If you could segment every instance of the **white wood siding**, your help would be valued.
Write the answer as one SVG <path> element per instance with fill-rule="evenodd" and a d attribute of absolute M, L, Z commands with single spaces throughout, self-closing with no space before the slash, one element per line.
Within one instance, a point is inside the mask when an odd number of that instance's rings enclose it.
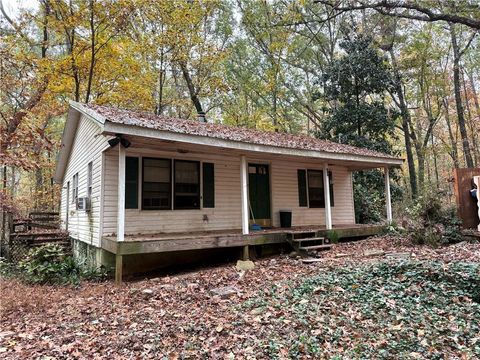
<path fill-rule="evenodd" d="M 158 151 L 149 149 L 141 150 L 128 148 L 126 156 L 139 156 L 140 172 L 139 187 L 141 187 L 141 156 L 193 160 L 215 163 L 215 208 L 211 209 L 187 210 L 152 210 L 126 209 L 125 222 L 125 233 L 130 234 L 167 232 L 180 232 L 212 230 L 241 229 L 240 161 L 240 157 L 235 155 L 199 154 L 192 153 L 182 154 L 176 152 Z M 294 162 L 267 158 L 261 160 L 257 154 L 254 159 L 246 159 L 253 163 L 265 163 L 270 165 L 272 219 L 274 226 L 279 226 L 279 210 L 286 209 L 293 211 L 292 224 L 296 226 L 301 225 L 325 225 L 325 209 L 312 209 L 305 207 L 299 207 L 298 198 L 297 169 L 322 169 L 322 163 L 315 161 Z M 332 210 L 333 224 L 351 224 L 355 223 L 351 172 L 345 168 L 336 166 L 331 168 L 334 184 L 334 206 Z M 110 235 L 116 233 L 117 196 L 118 152 L 113 150 L 105 151 L 105 169 L 103 227 L 103 235 Z M 139 208 L 141 205 L 141 189 L 139 190 Z M 208 221 L 204 221 L 204 215 L 208 216 Z"/>
<path fill-rule="evenodd" d="M 188 210 L 151 210 L 125 209 L 125 234 L 165 232 L 175 232 L 232 229 L 241 228 L 240 185 L 239 169 L 240 163 L 239 158 L 235 158 L 212 155 L 207 156 L 203 155 L 189 154 L 182 155 L 177 153 L 161 152 L 154 152 L 148 153 L 127 149 L 126 156 L 139 156 L 140 171 L 139 208 L 141 204 L 141 156 L 152 157 L 194 160 L 214 163 L 215 181 L 215 208 L 211 208 Z M 118 151 L 107 151 L 105 157 L 105 187 L 103 235 L 116 233 L 118 159 Z M 204 221 L 204 215 L 208 216 L 208 221 Z"/>
<path fill-rule="evenodd" d="M 292 225 L 296 226 L 313 225 L 325 225 L 325 209 L 319 208 L 299 207 L 297 170 L 302 169 L 323 170 L 322 164 L 315 162 L 299 162 L 271 161 L 272 215 L 273 226 L 280 226 L 279 210 L 292 210 Z M 334 206 L 332 208 L 332 221 L 333 225 L 346 224 L 354 224 L 355 220 L 353 202 L 353 192 L 351 178 L 351 172 L 342 167 L 335 166 L 330 168 L 333 179 Z"/>
<path fill-rule="evenodd" d="M 100 135 L 101 129 L 93 120 L 81 117 L 78 125 L 77 130 L 64 177 L 62 186 L 61 207 L 62 228 L 66 228 L 67 188 L 67 183 L 70 182 L 68 228 L 71 237 L 96 246 L 100 246 L 100 231 L 102 187 L 102 161 L 103 151 L 108 148 L 107 137 Z M 78 188 L 78 197 L 87 197 L 87 185 L 88 163 L 92 161 L 92 188 L 91 211 L 88 212 L 76 210 L 76 206 L 73 202 L 72 191 L 73 184 L 72 179 L 74 174 L 79 173 Z"/>

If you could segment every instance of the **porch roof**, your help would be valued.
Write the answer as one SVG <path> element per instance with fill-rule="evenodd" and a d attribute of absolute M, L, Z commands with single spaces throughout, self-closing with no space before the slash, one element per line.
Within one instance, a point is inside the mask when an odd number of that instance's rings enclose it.
<path fill-rule="evenodd" d="M 139 112 L 98 105 L 74 103 L 72 101 L 71 106 L 104 125 L 106 131 L 135 135 L 148 135 L 145 131 L 139 133 L 139 129 L 165 133 L 173 135 L 183 135 L 183 137 L 166 139 L 170 140 L 179 140 L 184 142 L 197 143 L 201 139 L 210 139 L 209 143 L 205 145 L 224 147 L 225 142 L 232 143 L 264 146 L 259 151 L 268 152 L 272 148 L 297 151 L 311 151 L 324 154 L 326 158 L 332 158 L 353 156 L 361 161 L 368 159 L 387 165 L 401 165 L 404 160 L 387 154 L 345 144 L 341 144 L 304 135 L 296 135 L 278 132 L 256 130 L 243 127 L 238 127 L 221 124 L 203 123 L 198 121 L 160 116 L 144 112 Z M 213 140 L 217 140 L 217 145 Z"/>
<path fill-rule="evenodd" d="M 58 183 L 62 180 L 73 142 L 78 122 L 81 115 L 95 122 L 101 127 L 103 134 L 108 135 L 122 134 L 128 136 L 141 137 L 196 146 L 234 150 L 243 153 L 264 153 L 287 156 L 310 158 L 347 164 L 354 169 L 355 165 L 360 169 L 388 166 L 399 166 L 403 164 L 403 159 L 371 150 L 314 138 L 310 136 L 258 130 L 221 124 L 203 123 L 198 121 L 158 116 L 149 113 L 126 110 L 111 107 L 89 104 L 82 104 L 71 100 L 69 112 L 62 139 L 62 146 L 57 161 L 57 166 L 54 178 Z"/>

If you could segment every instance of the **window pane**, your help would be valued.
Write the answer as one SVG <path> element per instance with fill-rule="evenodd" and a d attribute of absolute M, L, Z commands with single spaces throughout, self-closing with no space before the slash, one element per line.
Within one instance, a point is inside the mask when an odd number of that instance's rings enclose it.
<path fill-rule="evenodd" d="M 325 207 L 324 195 L 323 182 L 323 172 L 316 170 L 308 170 L 308 186 L 309 204 L 310 208 L 321 208 Z"/>
<path fill-rule="evenodd" d="M 170 182 L 170 160 L 162 159 L 144 159 L 144 166 L 143 181 L 148 182 Z"/>
<path fill-rule="evenodd" d="M 317 171 L 309 170 L 308 174 L 309 180 L 309 187 L 316 188 L 323 188 L 323 176 L 322 171 Z"/>
<path fill-rule="evenodd" d="M 200 209 L 200 190 L 199 167 L 199 162 L 187 161 L 175 161 L 175 194 L 174 209 Z"/>
<path fill-rule="evenodd" d="M 147 210 L 154 209 L 171 209 L 171 178 L 170 171 L 171 161 L 167 159 L 161 159 L 143 158 L 143 173 L 142 196 L 142 208 Z"/>
<path fill-rule="evenodd" d="M 198 170 L 199 172 L 199 167 L 197 162 L 192 162 L 176 161 L 175 166 L 175 183 L 181 183 L 198 184 L 199 175 Z"/>
<path fill-rule="evenodd" d="M 315 170 L 308 170 L 308 189 L 309 207 L 314 208 L 325 208 L 325 202 L 323 182 L 323 171 Z M 329 171 L 330 197 L 330 204 L 332 208 L 334 205 L 334 198 L 333 181 L 332 172 Z"/>

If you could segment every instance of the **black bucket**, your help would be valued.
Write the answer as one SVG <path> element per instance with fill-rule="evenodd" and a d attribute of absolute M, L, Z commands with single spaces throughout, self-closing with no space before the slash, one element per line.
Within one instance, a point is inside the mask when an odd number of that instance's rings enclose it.
<path fill-rule="evenodd" d="M 280 213 L 280 226 L 283 228 L 290 228 L 292 225 L 292 211 L 290 210 L 280 210 L 279 215 Z"/>

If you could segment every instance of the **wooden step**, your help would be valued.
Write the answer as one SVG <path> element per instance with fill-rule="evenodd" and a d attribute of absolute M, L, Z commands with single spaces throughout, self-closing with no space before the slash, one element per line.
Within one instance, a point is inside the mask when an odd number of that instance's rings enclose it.
<path fill-rule="evenodd" d="M 317 245 L 309 246 L 303 247 L 305 246 L 299 247 L 299 250 L 303 250 L 307 251 L 311 250 L 324 249 L 330 248 L 334 245 L 330 244 L 326 244 L 322 245 Z"/>
<path fill-rule="evenodd" d="M 68 237 L 51 237 L 49 238 L 36 238 L 32 239 L 32 242 L 50 242 L 63 241 L 67 241 L 69 240 Z"/>
<path fill-rule="evenodd" d="M 300 242 L 317 241 L 323 241 L 326 239 L 323 237 L 314 237 L 312 238 L 307 238 L 291 239 L 295 242 Z"/>
<path fill-rule="evenodd" d="M 30 247 L 39 247 L 43 246 L 47 244 L 53 244 L 65 247 L 70 247 L 70 243 L 68 242 L 58 241 L 54 241 L 56 242 L 34 242 L 30 244 L 29 243 Z"/>

